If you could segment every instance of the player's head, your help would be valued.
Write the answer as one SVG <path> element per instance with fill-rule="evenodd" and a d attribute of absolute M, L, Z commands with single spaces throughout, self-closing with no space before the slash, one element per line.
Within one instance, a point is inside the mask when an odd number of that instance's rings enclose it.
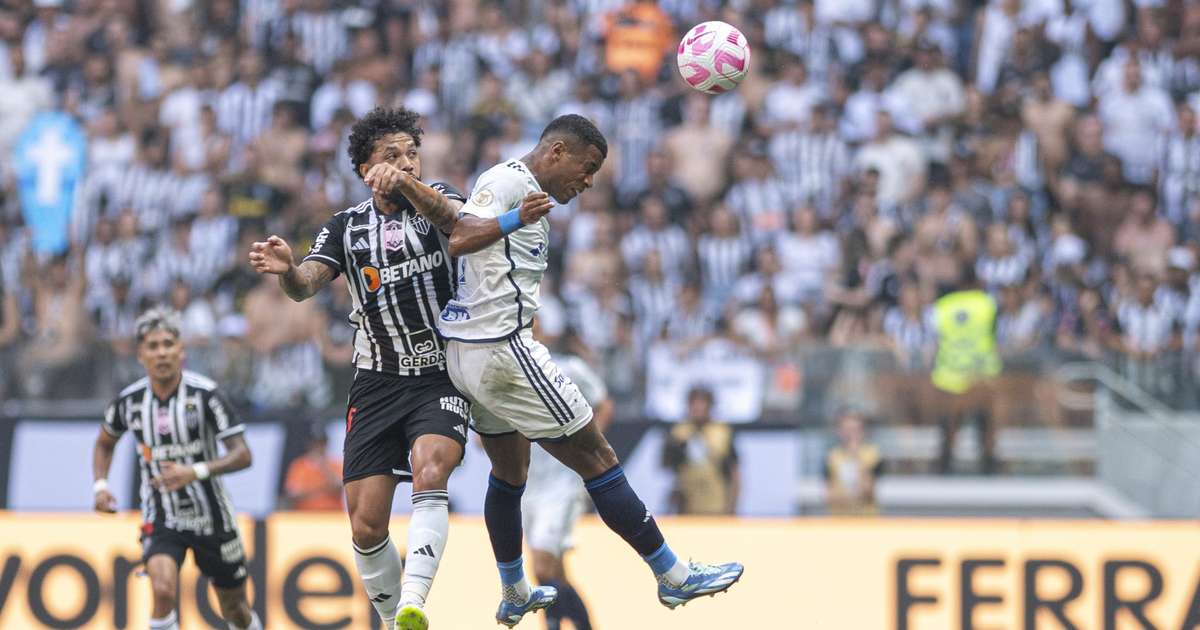
<path fill-rule="evenodd" d="M 355 122 L 351 129 L 348 153 L 357 177 L 364 178 L 371 167 L 382 162 L 391 163 L 397 168 L 419 178 L 421 174 L 418 150 L 423 130 L 419 125 L 420 114 L 402 107 L 392 108 L 377 107 Z"/>
<path fill-rule="evenodd" d="M 591 121 L 577 114 L 567 114 L 554 119 L 544 130 L 535 151 L 538 163 L 536 175 L 542 188 L 558 203 L 565 203 L 593 185 L 593 177 L 602 165 L 607 155 L 607 142 L 603 135 Z"/>
<path fill-rule="evenodd" d="M 157 381 L 172 381 L 179 375 L 185 354 L 181 334 L 181 319 L 179 313 L 166 307 L 155 307 L 145 312 L 138 317 L 134 325 L 134 339 L 137 349 L 137 357 L 151 379 Z"/>

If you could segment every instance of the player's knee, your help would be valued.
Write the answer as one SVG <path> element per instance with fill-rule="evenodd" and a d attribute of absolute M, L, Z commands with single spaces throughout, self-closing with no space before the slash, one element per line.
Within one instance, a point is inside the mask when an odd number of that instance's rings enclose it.
<path fill-rule="evenodd" d="M 355 545 L 362 549 L 373 547 L 384 541 L 388 535 L 387 519 L 379 520 L 363 514 L 356 514 L 351 516 L 352 539 Z"/>
<path fill-rule="evenodd" d="M 447 488 L 449 478 L 454 466 L 448 462 L 436 460 L 431 460 L 423 464 L 418 470 L 414 471 L 413 486 L 413 491 L 442 490 Z"/>
<path fill-rule="evenodd" d="M 170 610 L 175 608 L 176 598 L 176 583 L 172 580 L 166 579 L 152 580 L 152 594 L 154 599 L 155 607 L 160 610 Z"/>
<path fill-rule="evenodd" d="M 219 598 L 219 602 L 222 612 L 222 616 L 227 622 L 239 628 L 245 628 L 249 626 L 251 622 L 251 611 L 248 604 L 241 597 Z"/>

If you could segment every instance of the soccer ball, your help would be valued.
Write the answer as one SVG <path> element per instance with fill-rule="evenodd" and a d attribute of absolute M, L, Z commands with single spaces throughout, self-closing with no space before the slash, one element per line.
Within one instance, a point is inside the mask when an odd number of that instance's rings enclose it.
<path fill-rule="evenodd" d="M 743 34 L 732 25 L 719 21 L 709 21 L 697 25 L 685 34 L 678 47 L 677 64 L 683 79 L 694 89 L 709 94 L 721 94 L 733 89 L 742 81 L 749 69 L 751 52 L 748 42 Z"/>

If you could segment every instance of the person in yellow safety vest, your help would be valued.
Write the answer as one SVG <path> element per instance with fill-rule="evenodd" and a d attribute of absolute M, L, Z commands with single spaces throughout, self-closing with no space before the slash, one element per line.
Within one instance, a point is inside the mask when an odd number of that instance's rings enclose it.
<path fill-rule="evenodd" d="M 973 266 L 967 265 L 963 269 L 958 288 L 936 300 L 933 309 L 934 326 L 937 336 L 937 349 L 930 380 L 938 393 L 938 408 L 943 431 L 939 468 L 944 474 L 950 471 L 953 447 L 958 428 L 965 414 L 974 414 L 977 419 L 983 472 L 988 475 L 995 471 L 994 440 L 994 426 L 989 412 L 990 380 L 1001 373 L 1002 364 L 996 345 L 995 329 L 998 307 L 995 299 L 979 287 Z"/>

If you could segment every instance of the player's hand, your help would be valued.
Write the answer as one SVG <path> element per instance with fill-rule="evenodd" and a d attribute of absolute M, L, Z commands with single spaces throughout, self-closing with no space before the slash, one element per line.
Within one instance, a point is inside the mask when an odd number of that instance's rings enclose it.
<path fill-rule="evenodd" d="M 413 178 L 411 174 L 388 163 L 381 162 L 372 167 L 364 178 L 364 182 L 370 187 L 373 193 L 382 196 L 387 196 L 398 190 L 403 191 L 405 185 Z"/>
<path fill-rule="evenodd" d="M 197 479 L 194 469 L 190 466 L 181 465 L 171 461 L 164 461 L 161 465 L 162 475 L 157 477 L 152 478 L 151 484 L 157 489 L 173 492 L 184 487 Z"/>
<path fill-rule="evenodd" d="M 102 490 L 94 494 L 94 507 L 95 511 L 103 513 L 115 513 L 117 505 L 116 498 L 107 490 Z"/>
<path fill-rule="evenodd" d="M 294 265 L 292 250 L 285 240 L 273 234 L 264 242 L 254 242 L 249 253 L 249 261 L 251 265 L 258 273 L 283 274 L 288 272 Z"/>
<path fill-rule="evenodd" d="M 533 192 L 526 196 L 523 200 L 520 208 L 519 215 L 523 224 L 528 225 L 537 222 L 544 216 L 550 212 L 554 205 L 548 194 L 544 192 Z"/>

